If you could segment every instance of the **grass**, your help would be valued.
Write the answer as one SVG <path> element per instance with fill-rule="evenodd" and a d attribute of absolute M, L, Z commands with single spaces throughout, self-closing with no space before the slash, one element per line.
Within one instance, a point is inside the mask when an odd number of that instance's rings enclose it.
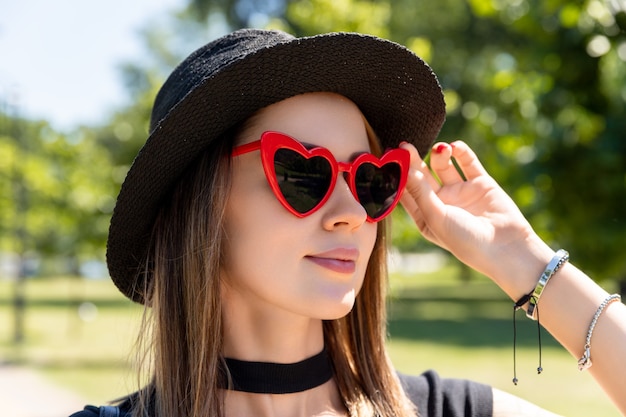
<path fill-rule="evenodd" d="M 23 344 L 16 346 L 12 343 L 14 326 L 12 308 L 7 299 L 12 292 L 12 283 L 0 281 L 0 342 L 0 359 L 8 362 L 27 365 L 40 371 L 56 383 L 68 387 L 81 395 L 90 403 L 100 404 L 132 391 L 129 352 L 135 339 L 142 308 L 126 300 L 109 281 L 88 281 L 69 278 L 51 279 L 32 280 L 27 283 L 26 338 Z"/>
<path fill-rule="evenodd" d="M 580 373 L 576 367 L 576 361 L 546 333 L 542 330 L 542 363 L 545 372 L 537 376 L 538 353 L 536 324 L 518 313 L 517 374 L 519 386 L 512 385 L 513 369 L 512 323 L 511 302 L 486 278 L 476 275 L 467 283 L 459 283 L 457 268 L 453 265 L 434 273 L 409 276 L 397 274 L 392 277 L 389 301 L 389 350 L 395 366 L 402 372 L 416 374 L 433 368 L 443 376 L 473 379 L 510 392 L 560 414 L 573 417 L 593 415 L 608 417 L 620 415 L 587 373 Z M 36 369 L 55 383 L 69 388 L 83 396 L 88 403 L 101 404 L 132 391 L 136 385 L 129 358 L 141 315 L 141 308 L 125 299 L 109 281 L 89 281 L 70 278 L 28 280 L 27 286 L 28 309 L 25 319 L 27 330 L 24 343 L 16 348 L 12 342 L 13 316 L 10 301 L 13 283 L 0 280 L 0 360 L 22 364 Z"/>
<path fill-rule="evenodd" d="M 539 354 L 536 322 L 528 320 L 521 311 L 517 316 L 517 368 L 518 386 L 513 385 L 513 339 L 512 302 L 486 278 L 474 274 L 470 283 L 462 284 L 455 278 L 459 274 L 453 267 L 449 267 L 433 275 L 416 277 L 396 275 L 392 282 L 390 302 L 389 348 L 392 359 L 400 371 L 413 374 L 432 368 L 445 377 L 466 378 L 487 384 L 521 397 L 558 414 L 575 417 L 589 416 L 618 417 L 619 413 L 589 374 L 578 371 L 575 359 L 542 329 L 542 375 L 537 374 Z"/>

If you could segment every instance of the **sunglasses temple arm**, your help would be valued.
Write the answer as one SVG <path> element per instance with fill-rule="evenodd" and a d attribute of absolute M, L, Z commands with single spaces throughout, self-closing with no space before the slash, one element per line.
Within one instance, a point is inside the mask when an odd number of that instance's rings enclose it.
<path fill-rule="evenodd" d="M 234 157 L 260 149 L 261 145 L 261 142 L 262 141 L 258 140 L 253 142 L 235 147 L 232 152 L 231 156 Z"/>

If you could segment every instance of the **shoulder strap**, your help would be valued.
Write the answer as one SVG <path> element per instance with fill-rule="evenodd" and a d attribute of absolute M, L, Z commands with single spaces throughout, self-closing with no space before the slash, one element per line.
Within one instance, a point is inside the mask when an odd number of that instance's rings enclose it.
<path fill-rule="evenodd" d="M 101 406 L 99 410 L 99 417 L 120 417 L 120 411 L 119 407 L 115 406 Z"/>

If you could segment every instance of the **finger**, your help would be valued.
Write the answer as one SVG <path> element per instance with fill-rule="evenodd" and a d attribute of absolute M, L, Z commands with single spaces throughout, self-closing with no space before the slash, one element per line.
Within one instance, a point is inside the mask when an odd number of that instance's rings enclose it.
<path fill-rule="evenodd" d="M 483 175 L 488 175 L 487 172 L 472 149 L 463 141 L 456 141 L 451 144 L 452 151 L 452 155 L 456 160 L 460 168 L 468 180 L 476 178 Z"/>
<path fill-rule="evenodd" d="M 437 233 L 431 226 L 432 223 L 439 225 L 443 223 L 435 217 L 435 213 L 441 213 L 442 208 L 437 206 L 437 203 L 442 204 L 435 193 L 424 179 L 425 189 L 421 190 L 417 187 L 413 186 L 411 181 L 408 182 L 407 187 L 401 197 L 400 201 L 406 211 L 409 215 L 424 238 L 444 248 L 443 244 L 437 237 Z M 418 203 L 419 199 L 424 205 L 424 211 Z M 423 196 L 423 198 L 416 197 L 419 195 Z M 416 171 L 414 175 L 420 175 Z M 429 196 L 433 200 L 429 200 Z M 443 217 L 441 214 L 439 218 Z"/>
<path fill-rule="evenodd" d="M 452 146 L 446 143 L 440 142 L 433 146 L 430 157 L 430 164 L 431 168 L 440 180 L 442 185 L 448 185 L 461 182 L 464 180 L 457 170 L 451 159 L 453 152 Z"/>
<path fill-rule="evenodd" d="M 415 223 L 418 228 L 422 233 L 425 226 L 425 221 L 417 203 L 413 197 L 405 190 L 400 199 L 400 203 L 401 203 L 405 210 L 410 216 Z"/>
<path fill-rule="evenodd" d="M 426 180 L 433 189 L 437 191 L 441 188 L 440 184 L 434 176 L 433 176 L 431 171 L 427 164 L 424 162 L 416 148 L 411 144 L 404 142 L 399 147 L 409 151 L 410 157 L 410 170 L 416 170 L 421 172 Z"/>
<path fill-rule="evenodd" d="M 407 183 L 401 200 L 403 205 L 422 231 L 431 224 L 436 224 L 444 216 L 445 210 L 445 206 L 436 193 L 433 186 L 439 189 L 440 187 L 433 177 L 428 167 L 419 157 L 419 155 L 412 145 L 401 145 L 412 153 L 412 162 L 408 177 Z M 413 157 L 418 158 L 413 161 Z"/>
<path fill-rule="evenodd" d="M 416 226 L 421 233 L 427 240 L 434 241 L 433 235 L 425 219 L 423 214 L 418 205 L 414 197 L 405 188 L 405 192 L 402 195 L 400 201 L 405 210 L 414 222 Z"/>

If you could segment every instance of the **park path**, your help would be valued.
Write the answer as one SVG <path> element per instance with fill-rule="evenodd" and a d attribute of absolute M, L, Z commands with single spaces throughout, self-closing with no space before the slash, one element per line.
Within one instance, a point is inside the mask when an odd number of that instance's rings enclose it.
<path fill-rule="evenodd" d="M 71 414 L 82 409 L 86 402 L 78 395 L 66 389 L 54 385 L 34 370 L 23 367 L 0 364 L 0 416 L 5 417 L 67 417 Z"/>

